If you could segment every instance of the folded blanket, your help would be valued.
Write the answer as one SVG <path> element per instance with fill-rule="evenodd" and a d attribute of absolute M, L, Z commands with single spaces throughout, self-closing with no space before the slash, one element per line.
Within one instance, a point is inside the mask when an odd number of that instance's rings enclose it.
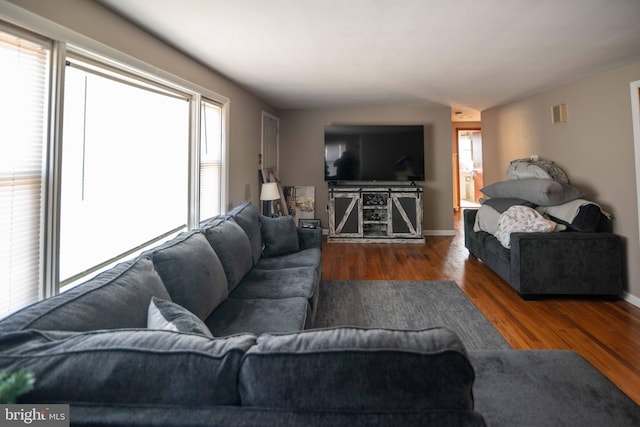
<path fill-rule="evenodd" d="M 610 214 L 602 210 L 599 205 L 593 202 L 583 199 L 577 199 L 572 201 L 562 204 L 554 206 L 542 207 L 538 209 L 540 211 L 542 208 L 542 213 L 545 213 L 554 217 L 559 218 L 567 222 L 571 223 L 578 214 L 581 207 L 590 204 L 598 206 L 603 214 L 609 218 L 611 218 Z"/>
<path fill-rule="evenodd" d="M 556 228 L 556 223 L 543 217 L 538 211 L 530 207 L 519 205 L 514 205 L 500 215 L 498 223 L 499 230 L 494 235 L 505 248 L 510 248 L 510 239 L 511 233 L 518 232 L 553 232 Z"/>

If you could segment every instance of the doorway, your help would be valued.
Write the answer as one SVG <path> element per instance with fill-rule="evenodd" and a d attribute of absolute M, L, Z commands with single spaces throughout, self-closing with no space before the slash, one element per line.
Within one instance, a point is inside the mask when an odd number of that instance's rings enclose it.
<path fill-rule="evenodd" d="M 457 165 L 459 199 L 461 208 L 479 206 L 479 201 L 481 197 L 480 189 L 483 187 L 482 144 L 482 137 L 480 129 L 457 129 L 458 164 Z"/>

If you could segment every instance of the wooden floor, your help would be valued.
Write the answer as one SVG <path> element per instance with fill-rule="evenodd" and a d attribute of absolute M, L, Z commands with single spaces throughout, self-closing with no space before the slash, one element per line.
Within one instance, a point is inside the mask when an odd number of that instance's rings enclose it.
<path fill-rule="evenodd" d="M 426 244 L 377 244 L 343 243 L 323 243 L 323 279 L 348 280 L 454 280 L 498 330 L 514 349 L 572 349 L 587 359 L 636 402 L 640 405 L 640 309 L 623 300 L 611 302 L 582 298 L 548 298 L 536 301 L 525 301 L 504 281 L 468 252 L 464 246 L 462 222 L 458 212 L 455 217 L 456 237 L 427 237 Z"/>

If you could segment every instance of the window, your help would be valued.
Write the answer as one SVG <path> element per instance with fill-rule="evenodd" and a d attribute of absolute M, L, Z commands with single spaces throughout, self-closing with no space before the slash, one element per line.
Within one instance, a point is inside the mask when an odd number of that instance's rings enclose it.
<path fill-rule="evenodd" d="M 70 57 L 65 71 L 64 112 L 62 156 L 59 272 L 62 283 L 67 283 L 128 254 L 140 247 L 186 226 L 188 216 L 189 172 L 189 106 L 188 97 L 156 84 L 81 58 Z"/>
<path fill-rule="evenodd" d="M 38 39 L 28 34 L 0 27 L 0 68 L 3 74 L 0 83 L 0 182 L 0 318 L 43 296 L 43 237 L 45 185 L 45 165 L 47 141 L 51 45 L 47 41 Z"/>
<path fill-rule="evenodd" d="M 201 104 L 201 126 L 200 149 L 200 166 L 199 170 L 200 176 L 199 198 L 200 202 L 199 215 L 201 221 L 212 217 L 221 213 L 224 193 L 223 188 L 223 158 L 222 109 L 219 104 L 204 99 Z"/>
<path fill-rule="evenodd" d="M 44 38 L 0 21 L 0 219 L 0 318 L 24 306 L 85 280 L 98 271 L 137 253 L 185 229 L 197 227 L 198 219 L 206 219 L 223 212 L 226 198 L 226 131 L 228 99 L 209 90 L 154 69 L 140 62 L 135 67 L 128 65 L 129 57 L 110 59 L 76 46 Z"/>

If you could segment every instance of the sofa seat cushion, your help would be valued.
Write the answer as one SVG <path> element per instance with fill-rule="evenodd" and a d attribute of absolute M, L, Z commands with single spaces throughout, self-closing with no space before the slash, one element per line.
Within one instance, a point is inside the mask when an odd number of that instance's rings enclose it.
<path fill-rule="evenodd" d="M 259 269 L 275 270 L 296 267 L 312 267 L 318 269 L 321 267 L 321 250 L 317 248 L 309 248 L 288 255 L 266 258 L 261 258 L 254 268 Z"/>
<path fill-rule="evenodd" d="M 227 215 L 233 218 L 246 234 L 250 242 L 253 261 L 254 264 L 258 262 L 262 255 L 262 249 L 263 245 L 261 232 L 260 213 L 256 206 L 250 202 L 246 202 L 232 209 Z"/>
<path fill-rule="evenodd" d="M 254 269 L 249 273 L 230 295 L 233 298 L 240 298 L 249 299 L 262 298 L 273 299 L 295 297 L 300 297 L 311 299 L 317 289 L 319 282 L 316 276 L 315 269 L 310 267 L 296 267 L 276 270 L 266 270 Z"/>
<path fill-rule="evenodd" d="M 228 290 L 232 291 L 253 266 L 253 259 L 252 255 L 251 244 L 247 235 L 243 230 L 231 217 L 216 220 L 209 226 L 203 229 L 207 239 L 220 260 L 227 278 Z"/>
<path fill-rule="evenodd" d="M 513 350 L 503 351 L 480 350 L 468 352 L 476 372 L 474 391 L 476 401 L 476 410 L 484 416 L 488 425 L 505 426 L 525 425 L 534 426 L 640 426 L 640 407 L 579 354 L 564 350 Z"/>
<path fill-rule="evenodd" d="M 171 296 L 171 300 L 190 311 L 203 320 L 228 296 L 228 290 L 226 276 L 222 265 L 218 257 L 207 240 L 201 232 L 196 232 L 185 233 L 147 253 L 152 258 L 154 265 Z"/>
<path fill-rule="evenodd" d="M 474 406 L 472 390 L 474 379 L 474 370 L 467 358 L 466 351 L 460 339 L 451 331 L 444 328 L 436 328 L 418 331 L 402 331 L 346 327 L 277 335 L 268 334 L 260 336 L 256 345 L 249 350 L 244 357 L 240 374 L 240 390 L 242 405 L 249 406 L 313 410 L 423 410 L 427 409 L 470 411 Z"/>
<path fill-rule="evenodd" d="M 263 247 L 262 256 L 269 257 L 280 256 L 298 252 L 300 249 L 297 229 L 293 217 L 289 216 L 285 216 L 273 218 L 261 216 L 260 221 L 262 229 L 262 235 Z"/>
<path fill-rule="evenodd" d="M 195 315 L 176 303 L 153 297 L 149 305 L 148 312 L 148 321 L 147 328 L 152 329 L 157 329 L 199 334 L 213 339 L 210 331 L 202 321 Z"/>
<path fill-rule="evenodd" d="M 244 333 L 249 333 L 257 335 L 267 332 L 293 332 L 303 330 L 306 324 L 308 309 L 308 299 L 301 297 L 278 299 L 243 299 L 229 298 L 218 307 L 205 322 L 205 323 L 215 337 Z"/>
<path fill-rule="evenodd" d="M 238 405 L 239 401 L 237 381 L 242 357 L 255 342 L 255 336 L 245 335 L 219 339 L 212 339 L 197 335 L 168 331 L 127 329 L 121 330 L 87 332 L 83 333 L 29 330 L 0 335 L 0 370 L 28 369 L 34 373 L 36 380 L 33 390 L 21 398 L 22 403 L 54 403 L 99 402 L 137 404 L 206 405 Z"/>
<path fill-rule="evenodd" d="M 7 317 L 0 322 L 0 331 L 11 331 L 23 329 L 86 331 L 98 329 L 136 328 L 145 328 L 147 323 L 147 311 L 150 300 L 154 296 L 165 299 L 171 299 L 151 260 L 144 258 L 139 258 L 133 261 L 124 262 L 69 290 L 29 306 Z"/>

